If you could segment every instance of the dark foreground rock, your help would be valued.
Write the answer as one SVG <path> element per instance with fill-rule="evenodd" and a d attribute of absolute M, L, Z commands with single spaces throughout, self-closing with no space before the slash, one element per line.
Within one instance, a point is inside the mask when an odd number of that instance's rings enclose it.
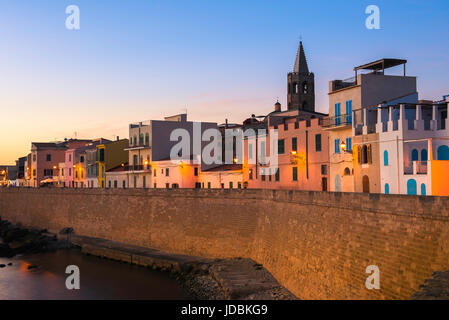
<path fill-rule="evenodd" d="M 56 236 L 47 234 L 46 230 L 36 230 L 24 228 L 11 224 L 11 223 L 0 218 L 0 239 L 4 241 L 0 245 L 0 257 L 11 258 L 18 254 L 47 252 L 48 251 L 54 251 L 63 248 L 71 247 L 72 245 L 66 241 L 58 240 Z"/>
<path fill-rule="evenodd" d="M 433 274 L 431 279 L 427 279 L 424 284 L 419 286 L 420 291 L 416 292 L 411 298 L 413 300 L 449 300 L 449 271 L 440 272 L 436 270 Z"/>
<path fill-rule="evenodd" d="M 73 235 L 71 240 L 80 247 L 83 253 L 142 266 L 162 271 L 169 272 L 181 282 L 188 293 L 194 298 L 204 300 L 228 299 L 251 300 L 293 300 L 297 298 L 278 283 L 274 277 L 261 265 L 250 259 L 237 258 L 233 259 L 212 259 L 168 253 L 153 249 L 133 246 L 106 240 Z"/>

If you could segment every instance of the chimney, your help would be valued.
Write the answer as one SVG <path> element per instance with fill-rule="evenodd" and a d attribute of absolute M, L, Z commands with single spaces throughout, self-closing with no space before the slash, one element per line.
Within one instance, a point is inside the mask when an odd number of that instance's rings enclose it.
<path fill-rule="evenodd" d="M 275 112 L 281 112 L 281 105 L 278 100 L 275 104 L 274 109 Z"/>

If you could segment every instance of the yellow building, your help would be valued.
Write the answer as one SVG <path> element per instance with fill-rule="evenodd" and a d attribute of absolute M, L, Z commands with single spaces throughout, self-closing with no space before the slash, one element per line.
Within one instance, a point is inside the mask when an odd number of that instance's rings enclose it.
<path fill-rule="evenodd" d="M 123 139 L 103 144 L 97 146 L 97 153 L 98 175 L 98 188 L 106 188 L 106 171 L 116 167 L 124 163 L 128 162 L 128 151 L 124 150 L 129 146 L 129 139 Z"/>

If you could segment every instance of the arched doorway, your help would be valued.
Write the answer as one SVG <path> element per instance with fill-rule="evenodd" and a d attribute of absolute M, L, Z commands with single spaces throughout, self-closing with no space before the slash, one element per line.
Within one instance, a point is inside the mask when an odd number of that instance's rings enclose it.
<path fill-rule="evenodd" d="M 428 154 L 427 149 L 422 149 L 421 152 L 421 161 L 427 161 L 428 159 Z"/>
<path fill-rule="evenodd" d="M 417 149 L 413 149 L 411 153 L 411 161 L 418 161 L 418 156 L 419 154 Z"/>
<path fill-rule="evenodd" d="M 407 194 L 410 195 L 417 195 L 417 184 L 415 180 L 413 179 L 409 179 L 407 183 Z"/>
<path fill-rule="evenodd" d="M 363 189 L 363 193 L 370 193 L 369 177 L 365 175 L 365 177 L 364 175 L 362 179 Z"/>
<path fill-rule="evenodd" d="M 335 192 L 341 192 L 341 179 L 339 175 L 336 175 L 335 180 Z"/>
<path fill-rule="evenodd" d="M 443 145 L 439 147 L 437 152 L 438 160 L 449 160 L 449 147 L 445 145 Z"/>

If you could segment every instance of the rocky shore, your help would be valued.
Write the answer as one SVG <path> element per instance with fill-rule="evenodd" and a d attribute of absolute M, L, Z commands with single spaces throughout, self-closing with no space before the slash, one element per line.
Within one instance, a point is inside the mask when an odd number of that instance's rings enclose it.
<path fill-rule="evenodd" d="M 77 247 L 85 254 L 142 266 L 163 272 L 168 272 L 170 276 L 177 279 L 189 296 L 195 299 L 204 300 L 214 300 L 235 299 L 250 300 L 254 299 L 263 300 L 289 300 L 297 298 L 286 289 L 284 289 L 264 267 L 250 259 L 237 258 L 233 259 L 209 259 L 168 253 L 153 249 L 133 246 L 102 239 L 90 238 L 77 235 L 72 228 L 63 229 L 58 235 L 49 234 L 46 230 L 36 230 L 25 228 L 19 225 L 14 225 L 0 218 L 0 257 L 11 258 L 19 254 L 29 254 L 46 252 Z M 1 269 L 7 265 L 0 265 Z"/>
<path fill-rule="evenodd" d="M 7 221 L 0 218 L 0 257 L 11 258 L 19 254 L 26 254 L 39 253 L 58 250 L 59 249 L 74 247 L 68 241 L 60 240 L 54 235 L 48 234 L 46 230 L 36 230 L 24 228 L 19 225 L 14 225 Z"/>

